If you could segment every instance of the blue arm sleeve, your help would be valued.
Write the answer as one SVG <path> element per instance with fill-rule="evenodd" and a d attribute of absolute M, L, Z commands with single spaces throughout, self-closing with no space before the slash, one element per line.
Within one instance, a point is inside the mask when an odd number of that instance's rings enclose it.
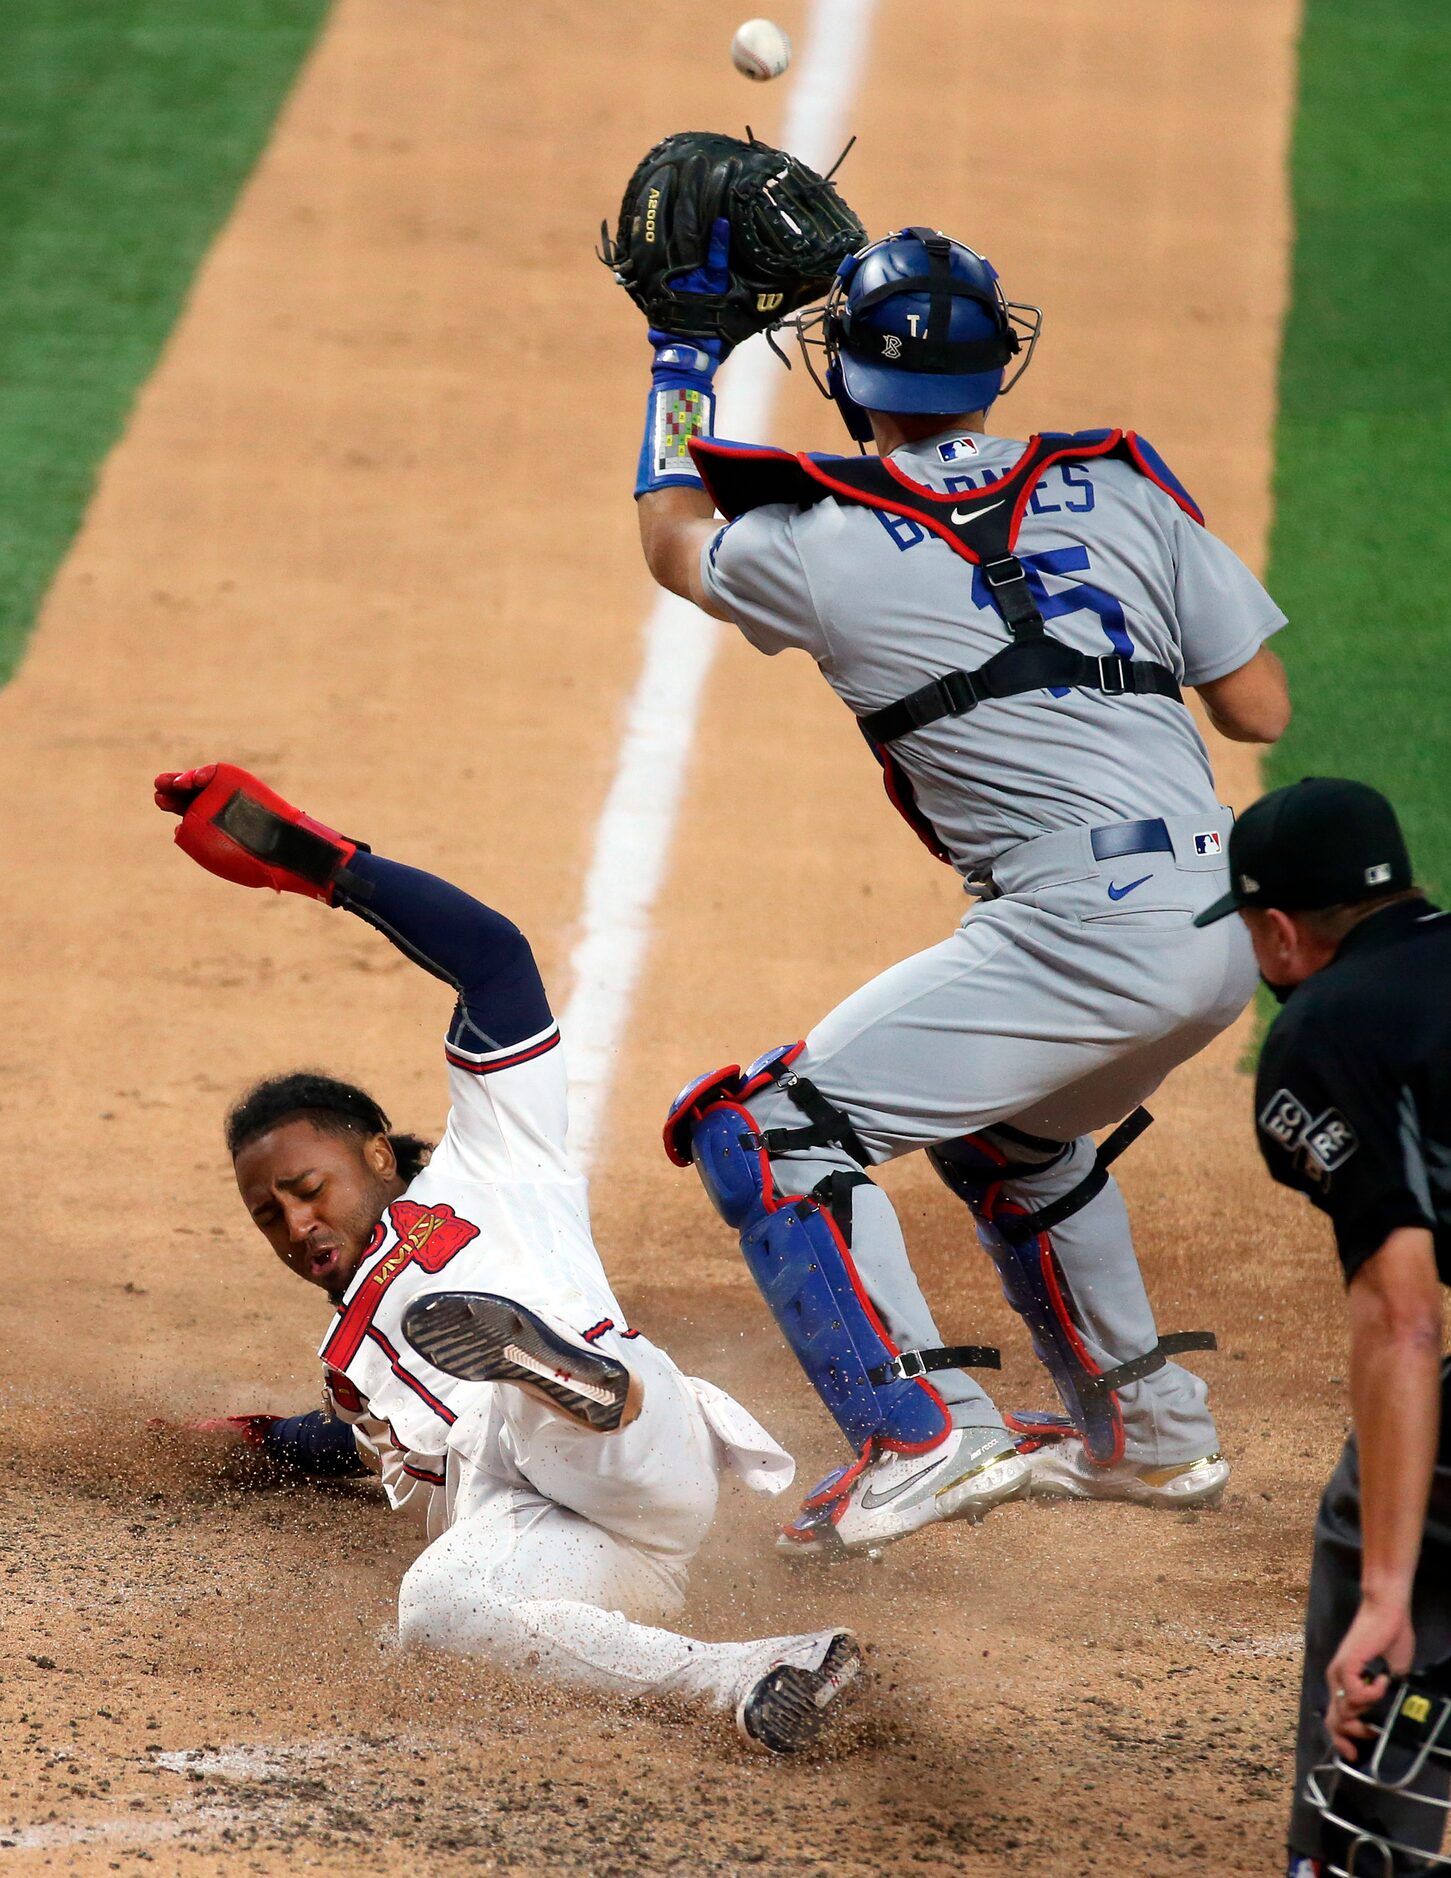
<path fill-rule="evenodd" d="M 351 1425 L 330 1419 L 319 1410 L 275 1421 L 264 1433 L 262 1447 L 268 1458 L 289 1470 L 308 1476 L 338 1478 L 361 1474 L 367 1471 L 358 1452 Z"/>
<path fill-rule="evenodd" d="M 365 900 L 338 889 L 336 902 L 374 926 L 413 961 L 454 988 L 460 996 L 449 1039 L 471 1050 L 502 1048 L 536 1036 L 553 1022 L 548 1001 L 528 940 L 510 921 L 454 886 L 429 874 L 360 850 L 349 864 L 349 870 L 372 890 Z"/>

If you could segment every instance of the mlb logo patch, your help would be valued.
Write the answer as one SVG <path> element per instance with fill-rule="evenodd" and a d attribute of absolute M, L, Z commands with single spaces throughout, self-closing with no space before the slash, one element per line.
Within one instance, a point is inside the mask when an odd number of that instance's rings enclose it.
<path fill-rule="evenodd" d="M 1222 837 L 1216 830 L 1200 833 L 1196 833 L 1193 838 L 1196 855 L 1205 856 L 1219 855 L 1222 850 Z"/>
<path fill-rule="evenodd" d="M 963 437 L 947 440 L 937 446 L 937 453 L 942 464 L 952 464 L 977 455 L 977 446 L 970 438 Z"/>

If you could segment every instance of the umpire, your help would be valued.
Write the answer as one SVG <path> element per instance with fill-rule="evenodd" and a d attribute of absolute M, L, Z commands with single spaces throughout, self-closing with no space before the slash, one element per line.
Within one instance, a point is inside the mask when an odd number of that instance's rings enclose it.
<path fill-rule="evenodd" d="M 1304 1193 L 1330 1218 L 1348 1289 L 1352 1432 L 1320 1504 L 1310 1585 L 1288 1871 L 1295 1878 L 1341 1869 L 1345 1841 L 1304 1797 L 1305 1777 L 1326 1754 L 1325 1733 L 1349 1761 L 1371 1733 L 1365 1715 L 1387 1692 L 1391 1679 L 1370 1669 L 1382 1658 L 1396 1676 L 1451 1652 L 1451 1366 L 1442 1361 L 1442 1286 L 1451 1282 L 1451 921 L 1413 885 L 1409 856 L 1392 806 L 1377 790 L 1349 780 L 1309 778 L 1263 797 L 1234 825 L 1229 842 L 1231 892 L 1197 917 L 1202 926 L 1238 910 L 1248 928 L 1262 976 L 1284 1007 L 1265 1040 L 1255 1089 L 1258 1141 L 1273 1179 Z M 1436 1808 L 1372 1789 L 1363 1800 L 1366 1826 L 1385 1839 L 1435 1852 Z M 1386 1853 L 1377 1874 L 1426 1869 Z"/>

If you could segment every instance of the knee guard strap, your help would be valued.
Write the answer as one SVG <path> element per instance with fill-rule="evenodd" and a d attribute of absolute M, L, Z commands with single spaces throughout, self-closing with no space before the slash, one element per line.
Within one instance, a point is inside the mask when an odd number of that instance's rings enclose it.
<path fill-rule="evenodd" d="M 1142 1106 L 1104 1140 L 1087 1175 L 1056 1201 L 1032 1211 L 1002 1195 L 1003 1183 L 1032 1164 L 1016 1167 L 990 1137 L 993 1133 L 1046 1154 L 1054 1146 L 1005 1129 L 963 1138 L 928 1150 L 928 1159 L 948 1187 L 968 1203 L 984 1230 L 981 1235 L 998 1271 L 1006 1298 L 1028 1327 L 1035 1352 L 1046 1367 L 1091 1459 L 1106 1466 L 1122 1458 L 1124 1429 L 1116 1391 L 1159 1370 L 1173 1353 L 1217 1348 L 1213 1332 L 1177 1332 L 1160 1339 L 1153 1350 L 1103 1371 L 1085 1346 L 1072 1295 L 1051 1243 L 1050 1229 L 1086 1206 L 1107 1185 L 1109 1165 L 1152 1121 Z M 1063 1433 L 1055 1417 L 1036 1422 L 1019 1416 L 1011 1424 L 1021 1432 Z"/>
<path fill-rule="evenodd" d="M 951 1428 L 950 1412 L 925 1375 L 931 1370 L 997 1359 L 997 1352 L 974 1349 L 901 1352 L 891 1339 L 861 1283 L 850 1250 L 851 1190 L 867 1182 L 865 1175 L 833 1174 L 811 1194 L 782 1193 L 773 1180 L 769 1151 L 740 1098 L 743 1092 L 762 1085 L 768 1074 L 754 1065 L 744 1079 L 734 1068 L 690 1083 L 672 1108 L 666 1148 L 678 1163 L 687 1150 L 717 1211 L 739 1232 L 744 1259 L 802 1368 L 853 1447 L 861 1452 L 869 1442 L 901 1452 L 919 1452 L 940 1444 Z"/>

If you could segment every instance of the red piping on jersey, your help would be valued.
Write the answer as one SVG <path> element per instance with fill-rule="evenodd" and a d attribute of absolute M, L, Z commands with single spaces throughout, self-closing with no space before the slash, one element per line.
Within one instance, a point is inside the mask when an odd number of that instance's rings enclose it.
<path fill-rule="evenodd" d="M 1140 473 L 1167 495 L 1187 514 L 1201 526 L 1205 526 L 1205 519 L 1202 512 L 1187 492 L 1176 488 L 1165 482 L 1149 463 L 1144 455 L 1137 432 L 1125 432 L 1124 440 Z"/>
<path fill-rule="evenodd" d="M 480 1076 L 511 1068 L 535 1059 L 556 1047 L 562 1040 L 557 1028 L 552 1035 L 530 1048 L 502 1058 L 494 1058 L 478 1062 L 462 1056 L 446 1045 L 445 1050 L 446 1059 L 450 1065 L 466 1072 Z"/>
<path fill-rule="evenodd" d="M 446 1425 L 453 1425 L 457 1416 L 420 1381 L 404 1368 L 397 1352 L 383 1333 L 371 1324 L 364 1334 L 376 1343 L 387 1359 L 394 1374 L 420 1397 Z"/>
<path fill-rule="evenodd" d="M 465 1244 L 478 1235 L 478 1228 L 455 1214 L 450 1204 L 440 1202 L 434 1207 L 418 1207 L 402 1198 L 387 1209 L 398 1240 L 392 1250 L 367 1275 L 356 1295 L 343 1309 L 321 1352 L 323 1363 L 344 1372 L 357 1353 L 386 1291 L 411 1264 L 434 1274 Z M 441 1257 L 429 1258 L 427 1237 L 417 1246 L 408 1242 L 417 1221 L 407 1234 L 401 1228 L 407 1209 L 415 1209 L 418 1216 L 436 1215 L 435 1223 L 453 1243 Z M 381 1220 L 375 1227 L 368 1254 L 376 1250 L 386 1233 Z"/>
<path fill-rule="evenodd" d="M 404 1462 L 402 1470 L 405 1474 L 412 1478 L 433 1486 L 443 1486 L 445 1482 L 444 1475 L 414 1466 L 412 1463 Z"/>
<path fill-rule="evenodd" d="M 1009 529 L 1009 547 L 1015 543 L 1026 507 L 1046 471 L 1062 460 L 1089 460 L 1109 454 L 1124 438 L 1122 431 L 1111 431 L 1094 444 L 1067 444 L 1046 452 L 1035 466 L 1035 476 L 1024 482 L 1015 501 Z M 1036 434 L 1027 441 L 1022 457 L 996 482 L 974 492 L 941 492 L 916 482 L 897 467 L 888 456 L 879 460 L 898 484 L 925 503 L 968 507 L 987 498 L 1038 448 L 1041 440 Z M 799 453 L 795 460 L 811 479 L 847 500 L 888 513 L 901 513 L 887 500 L 832 477 L 807 453 Z M 963 558 L 980 565 L 980 557 L 929 512 L 914 508 L 904 513 L 948 543 Z"/>
<path fill-rule="evenodd" d="M 795 453 L 774 447 L 731 444 L 710 439 L 692 439 L 688 447 L 709 494 L 716 496 L 709 471 L 712 460 L 795 462 L 812 480 L 867 506 L 882 508 L 887 513 L 898 512 L 848 486 L 836 485 L 809 453 Z M 1167 483 L 1148 461 L 1136 431 L 1110 431 L 1093 443 L 1067 445 L 1042 460 L 1040 473 L 1064 458 L 1088 460 L 1110 454 L 1119 443 L 1125 447 L 1136 469 L 1202 527 L 1205 517 L 1188 493 Z M 984 496 L 1014 470 L 1041 439 L 1040 433 L 1027 441 L 1023 456 L 995 482 L 979 490 L 945 494 L 912 481 L 887 458 L 879 459 L 901 485 L 932 500 L 965 503 Z M 737 519 L 740 510 L 734 515 L 717 501 L 728 521 Z M 1029 501 L 1038 480 L 1027 486 Z M 1013 520 L 1014 538 L 1021 512 Z"/>
<path fill-rule="evenodd" d="M 325 1366 L 325 1386 L 340 1409 L 349 1414 L 365 1414 L 367 1410 L 366 1401 L 357 1387 L 344 1373 L 329 1366 Z"/>

